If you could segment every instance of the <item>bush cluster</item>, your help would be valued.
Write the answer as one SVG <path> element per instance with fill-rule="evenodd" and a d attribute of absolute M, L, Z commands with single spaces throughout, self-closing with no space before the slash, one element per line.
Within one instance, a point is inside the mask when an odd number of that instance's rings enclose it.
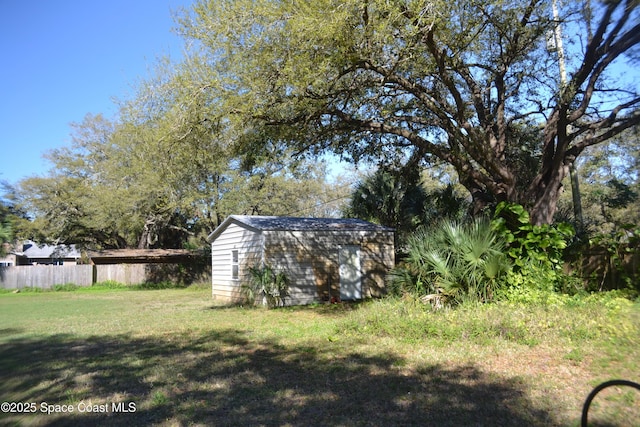
<path fill-rule="evenodd" d="M 489 221 L 480 219 L 466 224 L 448 220 L 441 222 L 438 227 L 420 229 L 408 239 L 407 249 L 408 253 L 405 263 L 391 273 L 389 282 L 392 288 L 398 291 L 408 291 L 420 294 L 437 306 L 444 304 L 453 304 L 469 300 L 489 301 L 493 298 L 502 277 L 510 268 L 509 262 L 505 254 L 502 242 L 491 228 Z"/>
<path fill-rule="evenodd" d="M 282 271 L 278 271 L 272 266 L 265 264 L 261 264 L 249 268 L 250 280 L 242 285 L 242 291 L 246 302 L 250 304 L 263 304 L 270 308 L 281 306 L 285 305 L 287 296 L 289 295 L 289 280 L 286 274 Z"/>
<path fill-rule="evenodd" d="M 405 258 L 388 275 L 388 289 L 392 295 L 410 294 L 438 308 L 447 305 L 454 305 L 464 302 L 486 302 L 498 299 L 510 301 L 540 303 L 554 301 L 560 294 L 571 294 L 585 290 L 581 278 L 566 271 L 566 251 L 575 235 L 573 227 L 566 223 L 539 226 L 531 224 L 528 212 L 521 205 L 504 203 L 498 204 L 491 219 L 478 219 L 465 223 L 444 221 L 427 228 L 419 229 L 408 239 Z"/>

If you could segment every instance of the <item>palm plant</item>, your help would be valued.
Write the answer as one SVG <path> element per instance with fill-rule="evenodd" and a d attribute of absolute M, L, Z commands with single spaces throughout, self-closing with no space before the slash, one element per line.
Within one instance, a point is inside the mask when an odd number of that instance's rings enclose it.
<path fill-rule="evenodd" d="M 427 193 L 420 183 L 420 176 L 416 171 L 404 168 L 398 169 L 388 167 L 378 169 L 375 173 L 358 184 L 352 195 L 350 204 L 343 214 L 348 217 L 356 217 L 383 225 L 395 228 L 399 241 L 403 241 L 404 236 L 421 224 L 427 202 Z"/>
<path fill-rule="evenodd" d="M 485 219 L 479 219 L 467 224 L 463 224 L 446 219 L 438 225 L 429 229 L 420 229 L 408 239 L 408 255 L 405 268 L 416 272 L 416 280 L 424 286 L 428 299 L 456 303 L 468 300 L 479 301 L 487 301 L 492 299 L 495 291 L 499 284 L 499 279 L 510 267 L 509 261 L 503 250 L 503 244 L 491 229 L 489 221 Z"/>
<path fill-rule="evenodd" d="M 262 304 L 266 305 L 270 308 L 279 306 L 285 304 L 286 297 L 288 296 L 289 280 L 284 272 L 276 272 L 274 268 L 268 265 L 257 265 L 259 266 L 250 267 L 249 270 L 251 277 L 249 282 L 242 286 L 242 290 L 245 298 L 248 302 L 255 303 L 261 298 Z"/>

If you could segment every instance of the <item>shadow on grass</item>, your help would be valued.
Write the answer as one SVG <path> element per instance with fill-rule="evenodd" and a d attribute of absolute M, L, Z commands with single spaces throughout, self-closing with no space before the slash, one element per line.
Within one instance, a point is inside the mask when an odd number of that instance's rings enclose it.
<path fill-rule="evenodd" d="M 322 346 L 285 347 L 274 342 L 252 340 L 248 332 L 226 330 L 222 332 L 185 335 L 171 334 L 159 339 L 138 339 L 125 336 L 95 337 L 83 341 L 63 334 L 43 339 L 9 339 L 0 344 L 0 396 L 7 401 L 74 405 L 74 414 L 34 415 L 0 414 L 0 425 L 186 425 L 194 423 L 200 425 L 388 426 L 535 425 L 545 426 L 557 424 L 548 408 L 536 408 L 526 396 L 525 387 L 516 380 L 490 377 L 472 366 L 450 368 L 432 364 L 416 371 L 402 368 L 404 361 L 392 355 L 368 356 L 334 348 L 332 343 Z M 109 405 L 107 413 L 77 413 L 80 405 Z M 115 413 L 111 404 L 135 402 L 135 412 Z"/>

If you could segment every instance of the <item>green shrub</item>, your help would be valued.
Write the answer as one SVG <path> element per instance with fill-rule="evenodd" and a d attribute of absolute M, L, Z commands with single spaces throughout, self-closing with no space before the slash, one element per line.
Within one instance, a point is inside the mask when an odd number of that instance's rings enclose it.
<path fill-rule="evenodd" d="M 259 266 L 250 267 L 249 270 L 251 277 L 250 281 L 242 286 L 242 292 L 247 302 L 252 304 L 259 303 L 265 304 L 270 308 L 285 305 L 285 301 L 288 294 L 289 284 L 289 280 L 284 272 L 278 272 L 272 267 L 268 265 L 257 265 Z"/>
<path fill-rule="evenodd" d="M 567 247 L 570 240 L 575 234 L 573 227 L 566 223 L 535 225 L 531 224 L 529 214 L 521 205 L 501 202 L 496 208 L 492 222 L 492 229 L 507 242 L 507 254 L 512 258 L 516 271 L 532 261 L 538 262 L 554 268 L 563 264 L 563 252 Z"/>
<path fill-rule="evenodd" d="M 506 243 L 506 253 L 513 264 L 513 271 L 505 278 L 509 286 L 529 288 L 545 291 L 556 291 L 566 288 L 568 279 L 563 271 L 563 265 L 564 251 L 575 234 L 573 227 L 566 223 L 535 225 L 531 224 L 529 214 L 521 205 L 501 202 L 496 208 L 491 224 L 492 228 Z"/>
<path fill-rule="evenodd" d="M 428 229 L 421 229 L 408 238 L 408 255 L 404 264 L 392 271 L 388 279 L 394 291 L 400 289 L 421 295 L 438 307 L 443 304 L 455 304 L 465 301 L 487 301 L 492 300 L 503 275 L 508 271 L 510 266 L 507 258 L 503 252 L 503 244 L 491 228 L 489 221 L 482 219 L 478 219 L 468 224 L 463 224 L 448 220 Z"/>

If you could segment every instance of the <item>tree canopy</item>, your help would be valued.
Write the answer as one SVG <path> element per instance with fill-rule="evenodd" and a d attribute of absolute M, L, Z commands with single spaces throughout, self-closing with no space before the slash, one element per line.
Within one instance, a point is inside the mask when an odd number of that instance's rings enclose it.
<path fill-rule="evenodd" d="M 502 0 L 446 2 L 441 0 L 201 0 L 177 17 L 178 29 L 187 44 L 185 58 L 179 63 L 159 62 L 154 76 L 140 82 L 133 97 L 120 103 L 118 115 L 110 120 L 94 114 L 74 126 L 73 145 L 48 153 L 53 166 L 49 175 L 24 179 L 13 189 L 16 208 L 31 217 L 14 222 L 15 234 L 44 241 L 87 243 L 104 247 L 175 247 L 200 241 L 229 214 L 316 215 L 337 214 L 334 201 L 345 198 L 350 189 L 325 183 L 326 169 L 319 156 L 330 152 L 351 163 L 371 162 L 397 174 L 394 182 L 381 171 L 379 183 L 389 193 L 421 191 L 408 177 L 421 177 L 421 169 L 447 164 L 470 194 L 475 213 L 502 201 L 518 203 L 529 209 L 534 225 L 552 222 L 565 178 L 582 153 L 637 127 L 640 121 L 638 83 L 625 74 L 625 66 L 637 64 L 640 24 L 637 0 L 622 0 L 565 2 L 559 9 L 555 0 Z M 633 199 L 633 191 L 610 179 L 611 195 L 604 201 L 613 206 Z M 394 200 L 383 213 L 398 220 L 403 201 Z M 430 203 L 416 192 L 404 202 L 425 214 L 414 202 Z M 564 41 L 562 31 L 573 35 Z"/>
<path fill-rule="evenodd" d="M 325 182 L 325 165 L 321 162 L 289 161 L 286 149 L 274 146 L 271 152 L 264 146 L 260 157 L 240 158 L 225 138 L 224 125 L 209 118 L 212 104 L 193 80 L 187 80 L 180 70 L 169 71 L 160 64 L 157 77 L 140 83 L 136 96 L 121 103 L 118 116 L 111 121 L 100 115 L 87 115 L 84 121 L 73 125 L 72 145 L 48 152 L 52 167 L 48 175 L 23 179 L 13 190 L 16 205 L 31 217 L 18 221 L 17 230 L 21 236 L 46 242 L 86 244 L 93 247 L 116 248 L 135 247 L 139 248 L 201 246 L 206 236 L 229 214 L 259 214 L 282 215 L 297 213 L 313 214 L 330 206 L 324 201 L 338 199 L 342 189 L 329 187 Z"/>
<path fill-rule="evenodd" d="M 300 155 L 313 155 L 329 150 L 354 163 L 367 160 L 428 164 L 435 161 L 451 164 L 472 196 L 476 210 L 501 200 L 521 203 L 530 208 L 533 223 L 551 223 L 565 175 L 582 151 L 638 124 L 640 96 L 634 79 L 624 81 L 619 66 L 636 59 L 640 32 L 636 0 L 566 3 L 554 18 L 551 1 L 541 0 L 443 2 L 439 0 L 388 1 L 384 0 L 318 0 L 313 2 L 284 0 L 202 0 L 180 19 L 181 31 L 194 48 L 188 64 L 203 77 L 201 88 L 211 96 L 215 105 L 211 118 L 224 123 L 237 152 L 258 156 L 273 143 L 282 144 Z M 573 34 L 566 53 L 550 41 L 560 25 Z M 532 176 L 519 174 L 523 156 L 535 160 Z M 559 79 L 559 59 L 568 72 L 566 80 Z M 531 152 L 532 135 L 537 143 Z"/>
<path fill-rule="evenodd" d="M 0 256 L 6 256 L 6 251 L 5 244 L 10 243 L 13 237 L 12 229 L 12 225 L 10 219 L 10 213 L 8 208 L 0 200 Z"/>

